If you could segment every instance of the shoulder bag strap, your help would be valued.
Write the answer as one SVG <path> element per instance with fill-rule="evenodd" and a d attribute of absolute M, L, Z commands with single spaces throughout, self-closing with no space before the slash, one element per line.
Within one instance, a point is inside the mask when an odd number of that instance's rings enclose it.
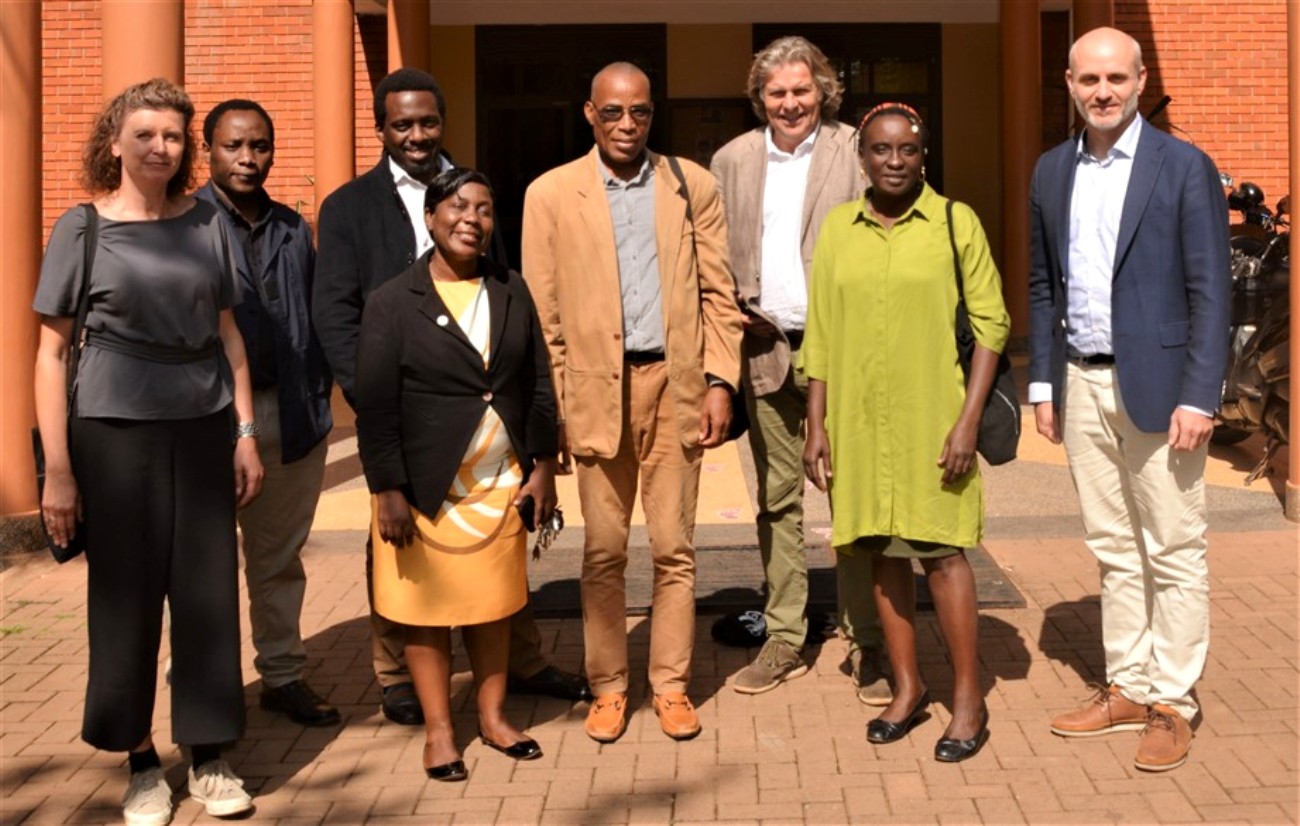
<path fill-rule="evenodd" d="M 81 352 L 84 346 L 85 330 L 85 323 L 88 311 L 91 279 L 97 245 L 99 226 L 98 213 L 92 202 L 81 205 L 85 218 L 85 230 L 83 236 L 83 278 L 76 307 L 76 314 L 70 337 L 70 349 L 67 377 L 67 391 L 69 403 L 69 416 L 71 413 L 71 404 Z"/>
<path fill-rule="evenodd" d="M 964 304 L 964 277 L 960 259 L 960 255 L 955 238 L 954 221 L 953 217 L 954 209 L 954 202 L 950 198 L 946 203 L 946 213 L 949 239 L 952 253 L 958 293 L 959 297 L 959 304 Z"/>
<path fill-rule="evenodd" d="M 693 217 L 691 201 L 689 190 L 684 174 L 676 157 L 668 154 L 665 159 L 674 175 L 680 184 L 681 190 L 686 202 L 686 220 L 693 225 Z"/>

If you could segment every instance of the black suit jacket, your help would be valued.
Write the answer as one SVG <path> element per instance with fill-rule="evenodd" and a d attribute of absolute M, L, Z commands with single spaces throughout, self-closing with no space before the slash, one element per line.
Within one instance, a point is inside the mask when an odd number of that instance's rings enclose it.
<path fill-rule="evenodd" d="M 430 282 L 427 253 L 397 278 L 374 290 L 367 300 L 362 319 L 357 362 L 356 400 L 358 443 L 367 482 L 372 493 L 400 488 L 414 507 L 428 515 L 437 514 L 488 405 L 501 417 L 527 477 L 536 456 L 554 456 L 558 449 L 556 407 L 548 353 L 532 298 L 520 275 L 488 261 L 485 279 L 490 315 L 490 365 L 485 368 L 481 354 L 469 341 Z"/>
<path fill-rule="evenodd" d="M 318 241 L 312 309 L 314 324 L 333 374 L 349 402 L 353 404 L 356 350 L 363 308 L 369 293 L 415 263 L 415 234 L 391 174 L 386 154 L 373 169 L 335 190 L 321 205 L 318 222 Z"/>

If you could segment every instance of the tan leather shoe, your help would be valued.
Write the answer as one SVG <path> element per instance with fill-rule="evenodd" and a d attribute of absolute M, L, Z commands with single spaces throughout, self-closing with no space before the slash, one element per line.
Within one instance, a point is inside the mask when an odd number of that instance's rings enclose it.
<path fill-rule="evenodd" d="M 594 698 L 583 727 L 585 731 L 593 740 L 604 743 L 614 742 L 626 731 L 626 695 L 622 693 L 611 693 Z"/>
<path fill-rule="evenodd" d="M 1127 700 L 1116 685 L 1104 686 L 1089 684 L 1096 692 L 1082 708 L 1057 716 L 1051 723 L 1051 733 L 1066 737 L 1088 737 L 1123 731 L 1139 731 L 1147 725 L 1148 710 L 1146 706 Z"/>
<path fill-rule="evenodd" d="M 654 697 L 654 707 L 664 733 L 672 739 L 683 740 L 693 738 L 701 732 L 701 726 L 697 714 L 692 704 L 685 694 L 678 692 L 665 692 Z"/>
<path fill-rule="evenodd" d="M 1147 723 L 1141 734 L 1134 762 L 1137 768 L 1145 771 L 1160 772 L 1177 768 L 1186 762 L 1193 734 L 1190 724 L 1172 708 L 1163 704 L 1156 704 L 1151 707 Z"/>

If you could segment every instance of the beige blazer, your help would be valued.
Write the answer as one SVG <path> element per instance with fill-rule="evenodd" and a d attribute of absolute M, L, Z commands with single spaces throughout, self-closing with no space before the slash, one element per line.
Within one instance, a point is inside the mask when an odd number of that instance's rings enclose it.
<path fill-rule="evenodd" d="M 763 126 L 731 140 L 715 154 L 710 167 L 719 184 L 727 215 L 731 266 L 741 307 L 767 318 L 760 308 L 763 192 L 767 160 Z M 856 131 L 844 123 L 822 121 L 814 144 L 803 205 L 801 248 L 806 280 L 810 275 L 813 252 L 822 221 L 832 207 L 861 196 L 865 187 L 855 141 Z M 790 349 L 786 339 L 746 335 L 744 341 L 748 384 L 755 396 L 767 395 L 781 388 L 790 369 Z"/>
<path fill-rule="evenodd" d="M 609 458 L 616 454 L 622 434 L 623 319 L 614 231 L 595 147 L 586 156 L 551 170 L 536 179 L 526 191 L 522 239 L 522 272 L 536 303 L 551 360 L 560 420 L 565 423 L 573 455 Z M 665 354 L 679 433 L 684 447 L 697 446 L 707 372 L 738 388 L 740 379 L 741 317 L 727 260 L 726 221 L 715 182 L 703 168 L 683 158 L 680 163 L 689 188 L 694 222 L 686 221 L 686 205 L 678 180 L 662 155 L 648 153 L 653 166 L 657 249 L 665 333 Z"/>

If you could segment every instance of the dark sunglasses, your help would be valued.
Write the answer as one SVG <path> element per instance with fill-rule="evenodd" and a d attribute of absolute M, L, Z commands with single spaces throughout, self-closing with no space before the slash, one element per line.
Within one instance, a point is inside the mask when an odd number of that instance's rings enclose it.
<path fill-rule="evenodd" d="M 620 122 L 625 114 L 630 115 L 633 121 L 638 124 L 644 124 L 650 121 L 653 114 L 653 107 L 649 105 L 635 105 L 627 108 L 611 105 L 597 109 L 597 114 L 601 122 L 611 124 Z"/>

